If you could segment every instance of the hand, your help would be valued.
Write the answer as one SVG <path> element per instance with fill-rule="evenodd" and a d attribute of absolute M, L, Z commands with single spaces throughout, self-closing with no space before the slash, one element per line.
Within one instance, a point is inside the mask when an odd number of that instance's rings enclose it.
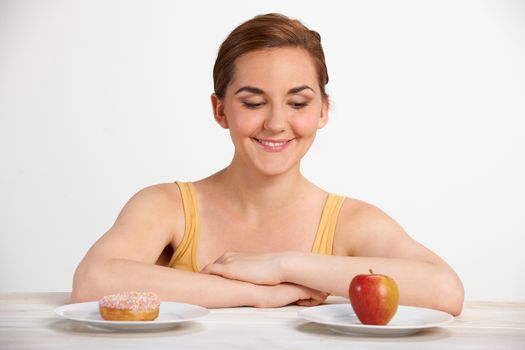
<path fill-rule="evenodd" d="M 277 285 L 283 282 L 282 260 L 285 253 L 250 253 L 226 252 L 214 262 L 206 266 L 202 269 L 202 273 L 218 275 L 229 279 L 238 280 L 260 285 Z"/>
<path fill-rule="evenodd" d="M 282 307 L 294 303 L 301 306 L 315 306 L 324 302 L 327 297 L 326 293 L 306 287 L 289 283 L 284 283 L 273 286 L 261 285 L 253 285 L 254 289 L 253 297 L 255 298 L 251 306 L 262 308 Z"/>

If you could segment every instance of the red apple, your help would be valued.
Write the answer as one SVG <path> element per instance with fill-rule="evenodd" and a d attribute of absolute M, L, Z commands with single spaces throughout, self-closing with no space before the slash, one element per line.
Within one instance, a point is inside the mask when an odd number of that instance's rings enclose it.
<path fill-rule="evenodd" d="M 349 286 L 349 298 L 354 311 L 361 323 L 369 325 L 386 325 L 390 321 L 397 311 L 399 299 L 399 293 L 398 288 L 394 280 L 388 276 L 380 274 L 374 274 L 371 269 L 369 274 L 364 274 L 356 275 L 352 280 Z"/>

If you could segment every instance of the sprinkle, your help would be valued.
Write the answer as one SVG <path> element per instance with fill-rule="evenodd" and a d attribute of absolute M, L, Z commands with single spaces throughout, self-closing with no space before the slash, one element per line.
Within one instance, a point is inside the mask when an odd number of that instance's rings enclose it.
<path fill-rule="evenodd" d="M 158 296 L 154 293 L 150 292 L 126 292 L 124 293 L 120 293 L 109 295 L 102 297 L 99 301 L 99 305 L 103 307 L 118 309 L 129 309 L 135 311 L 139 311 L 158 308 L 160 304 L 160 300 Z"/>

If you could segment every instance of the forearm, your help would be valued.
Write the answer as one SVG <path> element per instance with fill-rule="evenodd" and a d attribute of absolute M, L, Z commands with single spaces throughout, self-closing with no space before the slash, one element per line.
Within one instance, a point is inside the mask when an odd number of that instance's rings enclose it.
<path fill-rule="evenodd" d="M 458 277 L 448 266 L 425 262 L 411 260 L 386 258 L 334 256 L 294 252 L 288 252 L 284 254 L 282 266 L 283 278 L 286 282 L 299 284 L 338 295 L 347 297 L 349 283 L 356 274 L 366 274 L 371 268 L 374 272 L 391 276 L 397 282 L 400 292 L 400 304 L 424 307 L 442 310 L 456 315 L 461 312 L 463 301 L 463 287 Z"/>
<path fill-rule="evenodd" d="M 128 260 L 118 259 L 111 259 L 101 262 L 79 266 L 75 274 L 73 286 L 72 301 L 77 302 L 92 300 L 97 300 L 104 295 L 118 292 L 135 290 L 140 291 L 151 291 L 157 293 L 163 301 L 174 301 L 195 304 L 207 307 L 220 307 L 249 306 L 253 304 L 252 289 L 253 285 L 246 282 L 230 280 L 217 276 L 178 270 L 171 268 Z"/>

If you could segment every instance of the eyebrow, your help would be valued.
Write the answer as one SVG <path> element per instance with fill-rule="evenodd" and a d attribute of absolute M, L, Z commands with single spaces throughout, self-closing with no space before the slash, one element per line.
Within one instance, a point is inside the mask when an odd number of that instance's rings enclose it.
<path fill-rule="evenodd" d="M 244 91 L 249 92 L 255 94 L 264 94 L 263 90 L 259 88 L 251 86 L 244 86 L 240 88 L 235 92 L 235 95 L 239 93 Z M 307 85 L 300 85 L 302 86 L 295 87 L 288 90 L 288 94 L 296 94 L 302 91 L 307 89 L 312 91 L 313 93 L 314 91 L 312 88 Z"/>
<path fill-rule="evenodd" d="M 264 91 L 261 89 L 251 86 L 244 86 L 240 88 L 235 92 L 235 95 L 241 92 L 246 91 L 255 94 L 264 94 Z"/>
<path fill-rule="evenodd" d="M 291 88 L 288 92 L 288 94 L 295 94 L 307 89 L 312 90 L 310 91 L 315 92 L 312 88 L 307 85 L 301 85 L 303 86 L 294 87 L 296 88 Z"/>

